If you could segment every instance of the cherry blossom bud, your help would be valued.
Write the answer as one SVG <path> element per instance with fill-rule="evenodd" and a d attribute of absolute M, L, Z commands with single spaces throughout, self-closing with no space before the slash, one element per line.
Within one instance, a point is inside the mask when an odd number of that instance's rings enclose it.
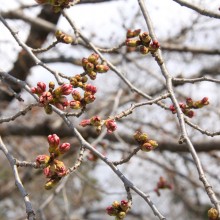
<path fill-rule="evenodd" d="M 53 188 L 60 180 L 60 178 L 52 178 L 48 180 L 44 187 L 45 187 L 46 190 L 49 190 Z"/>
<path fill-rule="evenodd" d="M 172 112 L 174 115 L 176 113 L 176 109 L 174 105 L 171 105 L 169 108 Z"/>
<path fill-rule="evenodd" d="M 60 177 L 62 177 L 66 175 L 67 174 L 67 170 L 63 162 L 58 160 L 54 160 L 54 165 L 56 174 Z"/>
<path fill-rule="evenodd" d="M 50 158 L 50 156 L 46 155 L 38 155 L 36 159 L 36 162 L 37 166 L 44 165 L 45 165 L 49 162 Z"/>
<path fill-rule="evenodd" d="M 96 126 L 100 126 L 101 124 L 101 118 L 99 116 L 95 116 L 91 118 L 90 121 L 91 125 Z"/>
<path fill-rule="evenodd" d="M 77 90 L 73 90 L 72 92 L 72 96 L 74 100 L 79 101 L 81 100 L 81 96 L 79 92 Z"/>
<path fill-rule="evenodd" d="M 83 119 L 79 125 L 83 127 L 85 127 L 89 125 L 91 125 L 91 123 L 90 119 L 84 119 L 84 121 Z"/>
<path fill-rule="evenodd" d="M 144 55 L 145 55 L 149 53 L 149 48 L 147 47 L 142 45 L 141 47 L 140 45 L 140 53 Z"/>
<path fill-rule="evenodd" d="M 83 58 L 82 61 L 82 65 L 86 71 L 86 66 L 89 62 L 87 58 Z"/>
<path fill-rule="evenodd" d="M 117 214 L 117 210 L 112 207 L 113 206 L 110 206 L 106 208 L 106 211 L 108 215 L 112 216 L 116 216 Z"/>
<path fill-rule="evenodd" d="M 129 29 L 127 32 L 127 33 L 126 37 L 129 38 L 137 37 L 140 33 L 141 31 L 141 29 L 137 29 L 133 31 Z"/>
<path fill-rule="evenodd" d="M 46 91 L 46 84 L 42 82 L 38 82 L 37 85 L 37 89 L 39 94 L 40 94 Z"/>
<path fill-rule="evenodd" d="M 51 171 L 50 166 L 49 166 L 45 168 L 44 167 L 43 173 L 44 171 L 44 175 L 47 177 L 45 178 L 51 178 L 55 173 Z"/>
<path fill-rule="evenodd" d="M 50 103 L 53 99 L 53 97 L 51 93 L 49 92 L 43 92 L 41 96 L 39 98 L 39 102 L 44 105 L 46 105 Z"/>
<path fill-rule="evenodd" d="M 68 84 L 64 84 L 60 87 L 62 95 L 67 95 L 71 94 L 72 90 L 72 85 Z"/>
<path fill-rule="evenodd" d="M 79 101 L 72 100 L 71 102 L 70 100 L 70 108 L 73 109 L 77 110 L 82 108 L 81 102 Z"/>
<path fill-rule="evenodd" d="M 151 151 L 152 149 L 153 151 L 153 147 L 150 143 L 146 142 L 141 145 L 141 150 L 147 152 Z"/>
<path fill-rule="evenodd" d="M 95 94 L 97 92 L 97 88 L 94 86 L 90 84 L 86 84 L 84 88 L 86 89 L 84 90 L 93 94 Z"/>
<path fill-rule="evenodd" d="M 187 99 L 186 97 L 186 104 L 190 107 L 194 106 L 193 105 L 193 101 L 192 98 L 188 97 Z"/>
<path fill-rule="evenodd" d="M 84 95 L 84 100 L 86 104 L 92 103 L 95 99 L 96 99 L 94 95 L 89 92 L 85 92 Z"/>
<path fill-rule="evenodd" d="M 120 203 L 118 201 L 114 201 L 112 204 L 112 207 L 116 209 L 118 209 L 120 207 Z"/>
<path fill-rule="evenodd" d="M 55 134 L 51 134 L 53 135 L 49 135 L 48 138 L 48 142 L 51 147 L 58 147 L 60 143 L 60 138 Z"/>
<path fill-rule="evenodd" d="M 97 75 L 98 74 L 94 71 L 92 71 L 88 73 L 88 77 L 89 76 L 91 80 L 95 80 Z"/>
<path fill-rule="evenodd" d="M 208 105 L 209 104 L 208 97 L 204 97 L 201 101 L 202 104 L 204 105 Z"/>
<path fill-rule="evenodd" d="M 62 155 L 63 154 L 68 151 L 69 151 L 70 147 L 70 144 L 68 143 L 64 143 L 59 146 L 59 151 Z"/>
<path fill-rule="evenodd" d="M 49 84 L 49 88 L 53 90 L 55 87 L 55 83 L 54 82 L 50 82 Z"/>
<path fill-rule="evenodd" d="M 148 135 L 145 133 L 139 132 L 141 131 L 136 131 L 133 137 L 134 137 L 134 138 L 139 144 L 146 143 L 144 142 L 148 141 Z"/>
<path fill-rule="evenodd" d="M 114 119 L 109 119 L 105 121 L 106 129 L 107 127 L 107 132 L 110 133 L 114 132 L 117 128 L 117 127 L 116 123 Z"/>
<path fill-rule="evenodd" d="M 218 211 L 214 208 L 212 208 L 208 210 L 208 214 L 209 220 L 218 220 Z"/>
<path fill-rule="evenodd" d="M 91 54 L 88 58 L 88 61 L 94 64 L 95 65 L 98 63 L 99 55 L 95 53 Z"/>
<path fill-rule="evenodd" d="M 143 33 L 139 35 L 139 37 L 142 43 L 146 46 L 148 46 L 151 40 L 151 39 L 150 35 L 146 32 L 143 32 Z"/>
<path fill-rule="evenodd" d="M 117 215 L 118 218 L 120 219 L 124 219 L 126 215 L 126 213 L 124 212 L 119 212 Z"/>
<path fill-rule="evenodd" d="M 127 39 L 126 42 L 126 46 L 131 47 L 138 47 L 141 43 L 142 42 L 136 39 Z"/>
<path fill-rule="evenodd" d="M 152 52 L 156 52 L 159 48 L 160 46 L 158 41 L 153 41 L 150 45 L 149 50 Z"/>
<path fill-rule="evenodd" d="M 122 200 L 120 205 L 121 209 L 125 212 L 130 208 L 129 203 L 129 201 L 123 200 Z"/>
<path fill-rule="evenodd" d="M 95 68 L 98 73 L 106 73 L 109 69 L 110 68 L 106 65 L 96 65 L 96 67 Z"/>

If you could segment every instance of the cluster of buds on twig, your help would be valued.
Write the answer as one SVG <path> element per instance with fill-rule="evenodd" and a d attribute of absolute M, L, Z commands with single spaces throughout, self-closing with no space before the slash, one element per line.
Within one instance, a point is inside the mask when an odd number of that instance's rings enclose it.
<path fill-rule="evenodd" d="M 97 75 L 97 73 L 106 73 L 109 69 L 109 68 L 106 64 L 102 63 L 100 63 L 99 59 L 99 55 L 94 53 L 87 58 L 83 58 L 82 61 L 82 65 L 84 69 L 86 74 L 91 78 L 89 79 L 95 80 Z"/>
<path fill-rule="evenodd" d="M 55 33 L 55 38 L 56 36 L 57 41 L 67 44 L 69 44 L 73 43 L 73 38 L 69 35 L 68 35 L 63 32 L 59 30 L 58 29 Z"/>
<path fill-rule="evenodd" d="M 94 86 L 90 84 L 84 84 L 82 87 L 82 89 L 84 90 L 84 94 L 83 98 L 77 90 L 73 90 L 72 95 L 72 96 L 74 100 L 72 101 L 70 101 L 70 108 L 75 109 L 80 109 L 85 107 L 86 105 L 95 101 L 95 93 L 97 92 L 97 88 Z"/>
<path fill-rule="evenodd" d="M 48 151 L 50 155 L 38 155 L 36 159 L 36 164 L 39 166 L 43 165 L 44 167 L 44 175 L 49 179 L 46 183 L 44 188 L 48 190 L 53 188 L 61 179 L 63 177 L 68 173 L 68 171 L 65 166 L 63 162 L 57 159 L 60 155 L 62 155 L 67 152 L 70 148 L 70 144 L 68 143 L 64 143 L 60 144 L 60 138 L 55 134 L 53 134 L 48 136 L 48 140 L 49 146 Z"/>
<path fill-rule="evenodd" d="M 117 127 L 116 123 L 114 119 L 112 119 L 100 120 L 102 119 L 98 116 L 93 116 L 93 117 L 89 119 L 85 119 L 81 121 L 80 125 L 83 127 L 90 126 L 92 126 L 96 128 L 97 133 L 100 133 L 103 125 L 104 126 L 107 128 L 107 132 L 110 133 L 114 132 L 117 128 Z"/>
<path fill-rule="evenodd" d="M 160 46 L 158 42 L 159 41 L 153 41 L 148 33 L 146 32 L 141 33 L 141 29 L 138 29 L 133 31 L 128 29 L 127 34 L 126 46 L 129 48 L 127 49 L 132 48 L 136 49 L 139 48 L 140 53 L 146 55 L 144 54 L 148 54 L 150 52 L 153 54 L 158 50 Z"/>
<path fill-rule="evenodd" d="M 167 182 L 167 180 L 162 177 L 160 177 L 158 183 L 157 181 L 157 185 L 155 189 L 153 190 L 158 194 L 156 195 L 160 196 L 160 191 L 158 190 L 168 189 L 172 190 L 173 189 L 173 185 L 172 184 Z"/>
<path fill-rule="evenodd" d="M 156 141 L 154 140 L 152 140 L 148 139 L 148 135 L 145 133 L 139 132 L 141 131 L 136 131 L 133 137 L 135 137 L 133 138 L 137 141 L 140 146 L 141 150 L 144 151 L 148 152 L 155 149 L 158 145 Z"/>
<path fill-rule="evenodd" d="M 37 85 L 37 87 L 34 87 L 31 89 L 32 93 L 37 94 L 39 97 L 39 101 L 44 107 L 45 111 L 47 114 L 51 114 L 52 113 L 52 109 L 50 105 L 50 104 L 55 106 L 61 110 L 65 110 L 66 108 L 69 104 L 69 102 L 66 96 L 72 93 L 72 85 L 68 84 L 64 84 L 55 89 L 55 84 L 52 82 L 49 83 L 49 89 L 50 90 L 46 91 L 46 84 L 42 82 L 38 82 Z"/>
<path fill-rule="evenodd" d="M 203 107 L 209 104 L 208 97 L 204 97 L 202 100 L 194 101 L 193 102 L 192 98 L 186 98 L 186 103 L 179 103 L 179 105 L 182 111 L 187 117 L 192 118 L 195 114 L 195 112 L 191 109 L 198 109 Z M 169 107 L 173 114 L 177 113 L 176 112 L 176 109 L 174 105 L 172 105 Z"/>
<path fill-rule="evenodd" d="M 34 0 L 39 4 L 49 4 L 53 6 L 53 9 L 55 13 L 59 12 L 63 9 L 65 8 L 69 8 L 71 5 L 73 1 L 74 0 Z"/>
<path fill-rule="evenodd" d="M 208 216 L 209 220 L 218 220 L 219 219 L 218 216 L 218 211 L 214 208 L 210 208 L 208 211 Z"/>
<path fill-rule="evenodd" d="M 111 216 L 115 216 L 115 220 L 122 220 L 126 217 L 127 213 L 130 210 L 131 206 L 131 202 L 130 201 L 122 200 L 120 204 L 118 201 L 114 201 L 111 206 L 107 207 L 106 210 L 107 214 Z"/>

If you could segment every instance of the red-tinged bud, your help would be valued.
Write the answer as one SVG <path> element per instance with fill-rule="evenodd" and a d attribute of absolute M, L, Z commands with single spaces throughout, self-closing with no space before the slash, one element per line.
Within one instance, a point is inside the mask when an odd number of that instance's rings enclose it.
<path fill-rule="evenodd" d="M 39 94 L 41 94 L 46 91 L 46 84 L 42 82 L 38 82 L 37 85 L 37 89 Z"/>
<path fill-rule="evenodd" d="M 82 65 L 84 68 L 85 70 L 86 68 L 86 66 L 89 62 L 87 58 L 83 58 L 82 61 Z"/>
<path fill-rule="evenodd" d="M 114 119 L 109 119 L 105 121 L 105 125 L 107 129 L 107 132 L 110 133 L 114 132 L 117 128 L 117 127 L 116 123 Z"/>
<path fill-rule="evenodd" d="M 140 46 L 140 50 L 139 48 L 141 54 L 145 55 L 149 53 L 149 48 L 145 46 L 141 45 L 143 46 Z"/>
<path fill-rule="evenodd" d="M 182 110 L 186 108 L 186 105 L 183 103 L 179 103 L 179 105 Z"/>
<path fill-rule="evenodd" d="M 65 35 L 63 38 L 63 43 L 70 44 L 72 44 L 74 41 L 73 37 L 69 35 Z"/>
<path fill-rule="evenodd" d="M 43 165 L 47 165 L 48 161 L 49 163 L 50 157 L 51 156 L 45 155 L 38 155 L 36 159 L 36 162 L 37 166 Z"/>
<path fill-rule="evenodd" d="M 66 108 L 66 105 L 61 104 L 63 103 L 57 102 L 54 104 L 58 109 L 63 110 L 67 109 Z"/>
<path fill-rule="evenodd" d="M 44 176 L 45 174 L 46 178 L 50 178 L 56 174 L 54 172 L 50 170 L 50 166 L 49 166 L 45 168 L 44 167 L 43 173 L 44 171 Z"/>
<path fill-rule="evenodd" d="M 45 104 L 44 109 L 47 115 L 48 114 L 52 114 L 53 112 L 52 106 L 50 105 L 46 105 Z"/>
<path fill-rule="evenodd" d="M 80 101 L 81 100 L 81 96 L 79 92 L 80 91 L 74 90 L 73 89 L 72 95 L 73 99 L 77 101 Z"/>
<path fill-rule="evenodd" d="M 130 208 L 129 203 L 129 201 L 123 200 L 122 200 L 120 205 L 121 209 L 125 212 Z"/>
<path fill-rule="evenodd" d="M 55 87 L 55 83 L 54 82 L 50 82 L 49 84 L 49 88 L 53 90 Z"/>
<path fill-rule="evenodd" d="M 97 75 L 98 74 L 94 71 L 90 72 L 89 71 L 88 76 L 89 76 L 91 80 L 95 80 Z"/>
<path fill-rule="evenodd" d="M 94 69 L 94 64 L 89 62 L 88 62 L 85 67 L 86 72 L 90 72 L 89 73 L 93 71 Z"/>
<path fill-rule="evenodd" d="M 194 106 L 193 105 L 193 101 L 192 98 L 188 97 L 187 99 L 186 97 L 186 104 L 190 107 Z"/>
<path fill-rule="evenodd" d="M 81 81 L 83 84 L 87 82 L 88 81 L 88 77 L 87 76 L 83 76 L 81 80 Z"/>
<path fill-rule="evenodd" d="M 50 103 L 53 99 L 53 97 L 51 93 L 49 92 L 43 92 L 41 96 L 39 98 L 39 102 L 44 105 L 46 105 Z"/>
<path fill-rule="evenodd" d="M 60 138 L 55 134 L 51 134 L 53 135 L 49 135 L 48 138 L 48 142 L 50 146 L 54 148 L 58 147 L 60 143 Z"/>
<path fill-rule="evenodd" d="M 90 121 L 91 125 L 96 126 L 97 126 L 97 127 L 101 125 L 101 118 L 99 116 L 95 116 L 91 118 Z"/>
<path fill-rule="evenodd" d="M 70 147 L 70 143 L 64 143 L 60 145 L 59 147 L 59 151 L 62 155 L 63 154 L 68 151 L 69 151 Z"/>
<path fill-rule="evenodd" d="M 150 44 L 149 49 L 151 52 L 156 52 L 159 48 L 160 46 L 158 41 L 154 41 Z"/>
<path fill-rule="evenodd" d="M 141 150 L 145 152 L 148 152 L 154 149 L 154 148 L 150 143 L 146 142 L 141 145 Z"/>
<path fill-rule="evenodd" d="M 69 104 L 69 100 L 64 96 L 62 96 L 58 98 L 57 103 L 59 103 L 63 106 L 64 110 Z"/>
<path fill-rule="evenodd" d="M 209 104 L 208 97 L 204 97 L 201 101 L 202 104 L 204 105 L 208 105 Z"/>
<path fill-rule="evenodd" d="M 68 84 L 63 84 L 60 88 L 62 96 L 63 95 L 67 95 L 71 94 L 72 90 L 72 85 Z"/>
<path fill-rule="evenodd" d="M 127 39 L 126 42 L 126 46 L 131 47 L 138 47 L 141 43 L 139 40 L 135 39 Z"/>
<path fill-rule="evenodd" d="M 87 156 L 87 159 L 94 162 L 98 160 L 100 158 L 96 155 L 95 155 L 91 150 Z"/>
<path fill-rule="evenodd" d="M 183 112 L 187 117 L 192 118 L 194 115 L 195 117 L 195 114 L 193 110 L 185 109 L 184 108 Z"/>
<path fill-rule="evenodd" d="M 153 148 L 154 150 L 157 146 L 158 148 L 158 143 L 154 140 L 149 140 L 148 142 Z"/>
<path fill-rule="evenodd" d="M 143 45 L 144 44 L 145 46 L 149 46 L 150 40 L 151 42 L 151 37 L 150 36 L 147 32 L 143 32 L 143 33 L 139 35 L 139 37 Z"/>
<path fill-rule="evenodd" d="M 176 109 L 174 105 L 171 105 L 169 108 L 172 112 L 174 115 L 176 113 Z"/>
<path fill-rule="evenodd" d="M 99 73 L 106 73 L 109 69 L 110 68 L 106 65 L 103 65 L 99 64 L 101 65 L 96 65 L 95 70 Z"/>
<path fill-rule="evenodd" d="M 74 77 L 73 76 L 70 80 L 70 84 L 75 88 L 77 88 L 79 83 L 77 79 Z"/>
<path fill-rule="evenodd" d="M 97 88 L 94 86 L 90 84 L 86 84 L 84 88 L 86 92 L 90 92 L 91 94 L 95 94 L 97 92 Z"/>
<path fill-rule="evenodd" d="M 110 206 L 106 208 L 106 211 L 108 215 L 112 216 L 116 216 L 117 212 L 118 211 L 111 206 Z"/>
<path fill-rule="evenodd" d="M 218 220 L 218 211 L 214 208 L 212 208 L 208 210 L 208 214 L 209 220 Z"/>
<path fill-rule="evenodd" d="M 62 177 L 66 175 L 67 174 L 67 170 L 63 162 L 58 160 L 54 160 L 55 173 L 56 173 L 58 177 Z"/>
<path fill-rule="evenodd" d="M 137 37 L 140 33 L 141 31 L 141 29 L 137 29 L 133 31 L 129 29 L 127 32 L 127 33 L 126 37 L 129 38 Z"/>
<path fill-rule="evenodd" d="M 85 127 L 89 125 L 91 125 L 91 123 L 90 119 L 85 119 L 84 121 L 83 119 L 79 125 L 83 127 Z"/>
<path fill-rule="evenodd" d="M 96 98 L 95 97 L 94 95 L 88 92 L 85 92 L 84 95 L 84 102 L 87 104 L 94 102 Z"/>
<path fill-rule="evenodd" d="M 70 101 L 70 108 L 73 109 L 77 110 L 82 108 L 81 102 L 79 101 L 72 100 L 74 101 Z"/>
<path fill-rule="evenodd" d="M 99 55 L 95 53 L 91 54 L 88 58 L 88 61 L 94 64 L 95 65 L 99 64 L 98 63 Z"/>
<path fill-rule="evenodd" d="M 37 94 L 37 88 L 35 87 L 33 87 L 32 86 L 31 91 L 33 94 Z"/>
<path fill-rule="evenodd" d="M 48 190 L 52 189 L 60 180 L 62 178 L 53 178 L 49 179 L 45 185 L 45 189 Z"/>

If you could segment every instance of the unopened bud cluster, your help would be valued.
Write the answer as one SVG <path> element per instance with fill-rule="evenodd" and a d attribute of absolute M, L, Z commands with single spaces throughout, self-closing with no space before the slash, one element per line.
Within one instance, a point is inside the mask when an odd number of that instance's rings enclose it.
<path fill-rule="evenodd" d="M 141 131 L 136 131 L 133 137 L 134 137 L 134 138 L 138 143 L 139 144 L 142 151 L 148 152 L 155 149 L 158 145 L 156 141 L 154 140 L 149 139 L 147 134 L 145 133 L 139 132 Z"/>
<path fill-rule="evenodd" d="M 208 210 L 208 216 L 209 220 L 218 220 L 219 219 L 218 216 L 218 211 L 214 208 L 212 208 Z"/>
<path fill-rule="evenodd" d="M 82 127 L 91 126 L 95 127 L 95 128 L 98 134 L 99 133 L 100 133 L 103 125 L 104 126 L 107 128 L 107 132 L 110 133 L 114 132 L 117 128 L 117 126 L 115 120 L 113 119 L 102 120 L 99 116 L 93 116 L 92 118 L 88 119 L 82 120 L 80 124 Z"/>
<path fill-rule="evenodd" d="M 124 200 L 123 200 L 119 203 L 118 201 L 114 201 L 111 206 L 107 207 L 106 210 L 107 214 L 111 216 L 115 216 L 115 220 L 123 220 L 126 216 L 126 215 L 130 208 L 131 204 L 131 202 Z"/>
<path fill-rule="evenodd" d="M 99 55 L 94 53 L 87 58 L 83 58 L 82 61 L 82 65 L 86 74 L 88 75 L 90 79 L 95 80 L 97 75 L 97 73 L 106 73 L 109 69 L 109 67 L 105 64 L 101 63 L 99 60 Z"/>
<path fill-rule="evenodd" d="M 153 54 L 157 51 L 160 46 L 158 42 L 159 41 L 153 41 L 148 33 L 146 32 L 141 33 L 141 29 L 139 29 L 132 31 L 133 30 L 128 30 L 127 32 L 127 36 L 126 45 L 128 48 L 132 48 L 136 49 L 139 48 L 140 53 L 146 55 L 144 54 L 148 54 L 150 52 Z"/>
<path fill-rule="evenodd" d="M 173 185 L 169 183 L 168 182 L 165 178 L 161 177 L 160 176 L 158 183 L 157 181 L 157 185 L 155 189 L 153 190 L 158 194 L 156 195 L 160 196 L 160 191 L 158 190 L 168 189 L 172 190 L 173 189 Z"/>
<path fill-rule="evenodd" d="M 65 8 L 69 8 L 71 5 L 73 1 L 74 0 L 34 0 L 39 4 L 49 4 L 53 6 L 53 9 L 55 13 L 59 12 L 63 9 Z"/>
<path fill-rule="evenodd" d="M 38 166 L 43 165 L 44 167 L 44 175 L 49 179 L 46 183 L 44 188 L 48 190 L 53 188 L 61 179 L 63 177 L 69 172 L 63 162 L 57 159 L 60 155 L 62 155 L 67 152 L 70 148 L 70 144 L 68 143 L 64 143 L 60 144 L 60 138 L 55 134 L 53 134 L 48 136 L 48 140 L 49 146 L 48 151 L 50 155 L 38 155 L 36 159 L 36 163 Z"/>
<path fill-rule="evenodd" d="M 55 38 L 56 36 L 57 41 L 67 44 L 69 44 L 73 43 L 73 38 L 69 35 L 68 35 L 63 32 L 59 30 L 58 29 L 55 33 Z"/>
<path fill-rule="evenodd" d="M 204 97 L 202 100 L 194 101 L 193 102 L 192 98 L 186 98 L 186 103 L 179 103 L 179 105 L 182 111 L 187 117 L 192 118 L 195 114 L 195 112 L 191 109 L 198 109 L 203 107 L 209 104 L 208 97 Z M 176 112 L 176 107 L 175 109 L 174 105 L 172 105 L 169 107 L 173 114 L 177 113 Z"/>

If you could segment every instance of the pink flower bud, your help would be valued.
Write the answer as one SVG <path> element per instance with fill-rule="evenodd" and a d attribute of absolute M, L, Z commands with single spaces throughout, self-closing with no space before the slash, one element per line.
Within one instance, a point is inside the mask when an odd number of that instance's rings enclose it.
<path fill-rule="evenodd" d="M 59 146 L 60 142 L 60 138 L 55 134 L 51 134 L 53 135 L 49 135 L 48 138 L 48 142 L 50 146 L 55 148 Z"/>
<path fill-rule="evenodd" d="M 96 65 L 96 67 L 95 68 L 98 73 L 104 73 L 108 71 L 109 69 L 110 68 L 106 65 Z"/>
<path fill-rule="evenodd" d="M 38 155 L 36 159 L 37 166 L 41 165 L 41 164 L 45 165 L 49 162 L 50 158 L 48 155 Z"/>
<path fill-rule="evenodd" d="M 208 97 L 204 97 L 201 101 L 202 104 L 204 105 L 208 105 L 209 104 Z"/>
<path fill-rule="evenodd" d="M 72 100 L 74 101 L 70 101 L 70 108 L 75 109 L 76 110 L 81 108 L 82 106 L 81 107 L 81 102 L 79 101 Z"/>
<path fill-rule="evenodd" d="M 112 207 L 113 206 L 110 206 L 106 208 L 106 211 L 108 215 L 112 216 L 116 216 L 117 214 L 117 210 Z"/>
<path fill-rule="evenodd" d="M 125 200 L 122 200 L 120 206 L 122 210 L 126 212 L 129 208 L 129 202 Z"/>
<path fill-rule="evenodd" d="M 90 63 L 91 62 L 88 62 L 85 67 L 86 71 L 88 72 L 92 72 L 94 69 L 94 64 Z"/>
<path fill-rule="evenodd" d="M 60 153 L 63 154 L 68 151 L 69 151 L 70 147 L 70 144 L 68 143 L 64 143 L 60 145 L 59 148 Z"/>
<path fill-rule="evenodd" d="M 74 100 L 79 101 L 81 100 L 81 96 L 79 92 L 77 90 L 73 90 L 72 92 L 72 96 Z"/>
<path fill-rule="evenodd" d="M 86 84 L 88 85 L 85 85 L 85 91 L 89 92 L 93 94 L 95 94 L 97 92 L 97 88 L 94 86 L 90 84 Z"/>
<path fill-rule="evenodd" d="M 139 35 L 139 37 L 141 41 L 141 43 L 145 45 L 145 46 L 149 46 L 150 40 L 151 42 L 151 37 L 150 36 L 147 32 L 143 32 L 143 33 Z"/>
<path fill-rule="evenodd" d="M 90 119 L 85 119 L 81 121 L 80 126 L 85 127 L 88 125 L 91 125 Z"/>
<path fill-rule="evenodd" d="M 70 84 L 64 84 L 60 87 L 61 91 L 62 96 L 63 95 L 67 95 L 71 94 L 72 90 L 72 85 Z"/>
<path fill-rule="evenodd" d="M 99 116 L 95 116 L 90 119 L 90 123 L 94 126 L 100 126 L 101 124 L 101 118 Z"/>
<path fill-rule="evenodd" d="M 46 91 L 46 84 L 42 82 L 38 82 L 37 85 L 37 89 L 39 94 L 40 94 Z"/>
<path fill-rule="evenodd" d="M 55 174 L 56 172 L 57 176 L 62 177 L 66 175 L 67 174 L 67 170 L 63 162 L 58 160 L 54 160 Z"/>
<path fill-rule="evenodd" d="M 114 132 L 117 128 L 117 127 L 116 123 L 114 119 L 109 119 L 105 121 L 106 129 L 107 127 L 107 132 L 110 133 Z"/>
<path fill-rule="evenodd" d="M 96 98 L 95 97 L 94 95 L 89 92 L 85 92 L 84 95 L 84 100 L 86 104 L 88 104 L 94 102 Z"/>
<path fill-rule="evenodd" d="M 176 109 L 174 105 L 171 105 L 169 108 L 172 112 L 174 115 L 176 113 Z"/>
<path fill-rule="evenodd" d="M 39 102 L 44 105 L 49 104 L 53 99 L 53 97 L 51 93 L 49 92 L 43 92 L 41 96 L 39 98 Z"/>
<path fill-rule="evenodd" d="M 45 178 L 50 178 L 56 173 L 52 172 L 51 168 L 50 170 L 50 166 L 49 166 L 45 168 L 44 168 L 43 172 L 45 173 L 43 174 L 47 177 Z"/>

